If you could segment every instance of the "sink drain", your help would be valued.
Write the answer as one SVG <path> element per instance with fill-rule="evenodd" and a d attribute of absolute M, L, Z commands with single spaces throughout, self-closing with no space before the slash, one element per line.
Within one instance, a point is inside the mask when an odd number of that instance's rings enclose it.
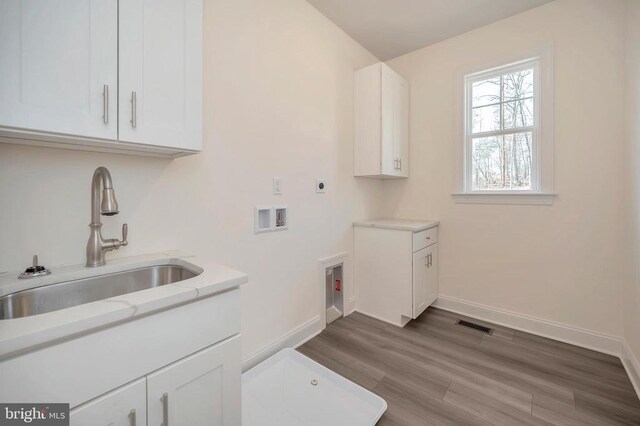
<path fill-rule="evenodd" d="M 318 384 L 318 380 L 316 379 L 312 379 L 311 381 L 311 385 L 313 386 L 317 386 Z"/>

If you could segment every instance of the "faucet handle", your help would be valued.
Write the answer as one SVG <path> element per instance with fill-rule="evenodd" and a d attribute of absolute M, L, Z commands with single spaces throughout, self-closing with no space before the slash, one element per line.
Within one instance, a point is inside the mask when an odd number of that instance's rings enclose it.
<path fill-rule="evenodd" d="M 127 237 L 128 235 L 128 224 L 124 223 L 122 227 L 122 240 L 120 243 L 120 245 L 124 246 L 128 245 Z"/>

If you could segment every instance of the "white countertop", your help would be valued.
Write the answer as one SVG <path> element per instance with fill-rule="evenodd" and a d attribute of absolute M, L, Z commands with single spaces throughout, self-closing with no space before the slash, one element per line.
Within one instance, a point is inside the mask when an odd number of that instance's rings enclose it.
<path fill-rule="evenodd" d="M 202 271 L 198 276 L 182 281 L 80 305 L 56 311 L 21 318 L 0 320 L 0 359 L 76 335 L 117 322 L 130 319 L 175 305 L 201 298 L 236 287 L 249 281 L 246 274 L 218 264 L 175 252 L 167 252 L 133 257 L 112 259 L 104 266 L 96 268 L 88 268 L 83 265 L 52 268 L 52 274 L 43 277 L 24 280 L 17 279 L 19 273 L 0 273 L 0 296 L 19 291 L 51 284 L 152 266 L 170 264 L 183 266 L 194 271 Z"/>
<path fill-rule="evenodd" d="M 417 232 L 436 227 L 439 225 L 439 221 L 421 221 L 397 219 L 373 219 L 375 220 L 358 221 L 353 223 L 354 226 L 367 227 L 403 230 Z"/>

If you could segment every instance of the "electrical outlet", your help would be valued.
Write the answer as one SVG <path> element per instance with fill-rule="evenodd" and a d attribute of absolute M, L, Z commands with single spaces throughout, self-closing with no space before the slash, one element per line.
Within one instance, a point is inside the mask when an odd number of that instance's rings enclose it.
<path fill-rule="evenodd" d="M 325 193 L 327 188 L 326 180 L 321 178 L 317 178 L 319 179 L 316 179 L 316 193 Z"/>
<path fill-rule="evenodd" d="M 273 180 L 273 194 L 276 195 L 281 195 L 282 193 L 282 185 L 281 178 L 277 177 L 274 177 Z"/>

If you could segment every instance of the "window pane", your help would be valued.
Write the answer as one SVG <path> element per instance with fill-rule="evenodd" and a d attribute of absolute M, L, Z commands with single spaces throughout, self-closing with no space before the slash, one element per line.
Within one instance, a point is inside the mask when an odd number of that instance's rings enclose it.
<path fill-rule="evenodd" d="M 503 164 L 502 158 L 503 154 L 503 136 L 495 136 L 493 137 L 477 138 L 472 140 L 472 184 L 473 190 L 480 190 L 503 189 L 503 180 L 502 176 Z"/>
<path fill-rule="evenodd" d="M 526 100 L 521 100 L 503 103 L 504 125 L 504 129 L 533 126 L 533 99 L 524 99 Z"/>
<path fill-rule="evenodd" d="M 500 104 L 496 105 L 481 107 L 472 109 L 472 133 L 476 133 L 499 130 L 500 128 Z"/>
<path fill-rule="evenodd" d="M 520 133 L 505 136 L 505 143 L 511 146 L 510 152 L 511 154 L 510 158 L 511 162 L 510 167 L 510 173 L 509 189 L 514 190 L 531 190 L 531 184 L 532 156 L 533 155 L 532 146 L 532 132 Z"/>
<path fill-rule="evenodd" d="M 533 96 L 533 68 L 503 75 L 504 101 L 519 99 Z"/>
<path fill-rule="evenodd" d="M 472 88 L 472 107 L 484 106 L 486 105 L 500 102 L 500 77 L 494 78 L 473 83 Z"/>
<path fill-rule="evenodd" d="M 472 190 L 531 190 L 532 150 L 532 132 L 525 132 L 511 135 L 476 138 L 472 139 Z"/>

